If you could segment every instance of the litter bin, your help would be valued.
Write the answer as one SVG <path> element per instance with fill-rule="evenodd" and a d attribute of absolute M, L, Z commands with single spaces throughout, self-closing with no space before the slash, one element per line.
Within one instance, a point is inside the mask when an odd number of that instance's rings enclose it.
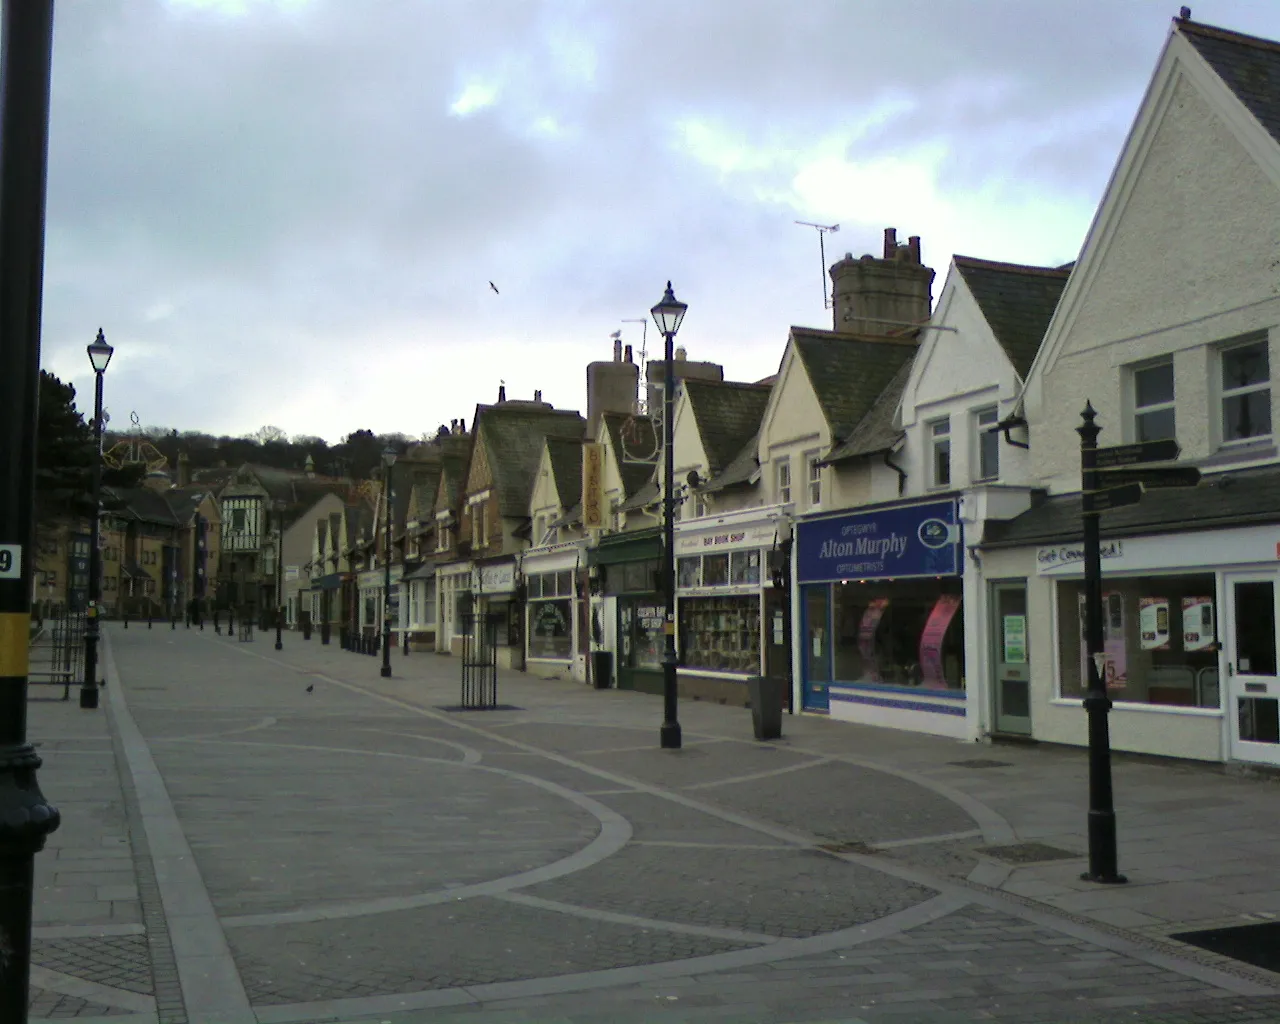
<path fill-rule="evenodd" d="M 785 693 L 785 681 L 777 678 L 753 676 L 748 679 L 754 735 L 757 740 L 780 739 L 782 732 L 782 706 Z"/>
<path fill-rule="evenodd" d="M 591 652 L 592 666 L 592 676 L 595 689 L 605 689 L 610 688 L 612 680 L 612 652 L 601 650 Z"/>

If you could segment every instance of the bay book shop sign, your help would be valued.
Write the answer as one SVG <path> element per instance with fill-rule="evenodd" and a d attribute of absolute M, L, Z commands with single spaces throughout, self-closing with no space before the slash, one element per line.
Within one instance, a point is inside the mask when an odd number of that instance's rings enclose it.
<path fill-rule="evenodd" d="M 843 516 L 801 522 L 798 526 L 798 574 L 801 582 L 811 582 L 957 575 L 960 571 L 961 530 L 955 500 L 886 508 Z"/>

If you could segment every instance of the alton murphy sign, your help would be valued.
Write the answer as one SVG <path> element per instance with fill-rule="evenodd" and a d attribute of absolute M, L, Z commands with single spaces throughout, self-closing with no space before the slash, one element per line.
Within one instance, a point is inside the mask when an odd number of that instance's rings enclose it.
<path fill-rule="evenodd" d="M 801 582 L 953 575 L 959 571 L 960 527 L 954 500 L 897 507 L 803 522 L 798 525 L 798 571 Z"/>

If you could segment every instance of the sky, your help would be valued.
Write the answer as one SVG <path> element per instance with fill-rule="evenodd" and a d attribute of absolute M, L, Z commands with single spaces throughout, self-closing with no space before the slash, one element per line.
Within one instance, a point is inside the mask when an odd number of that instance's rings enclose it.
<path fill-rule="evenodd" d="M 58 0 L 55 17 L 42 365 L 77 386 L 82 411 L 92 413 L 92 376 L 85 350 L 100 326 L 116 350 L 104 383 L 113 430 L 130 422 L 240 436 L 268 424 L 335 442 L 354 429 L 423 435 L 506 393 L 585 411 L 585 364 L 612 356 L 612 333 L 660 358 L 661 337 L 641 323 L 669 280 L 690 308 L 677 339 L 691 358 L 722 363 L 727 379 L 756 380 L 777 370 L 790 325 L 829 326 L 817 232 L 795 220 L 840 226 L 826 241 L 827 261 L 881 250 L 884 227 L 919 236 L 939 294 L 952 253 L 1053 266 L 1075 259 L 1179 6 L 1145 0 L 170 0 Z M 1193 2 L 1194 20 L 1280 39 L 1280 4 L 1273 0 Z"/>

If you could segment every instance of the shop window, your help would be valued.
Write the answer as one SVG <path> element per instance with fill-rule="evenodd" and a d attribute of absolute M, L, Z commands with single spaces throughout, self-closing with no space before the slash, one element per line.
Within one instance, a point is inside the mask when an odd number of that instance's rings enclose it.
<path fill-rule="evenodd" d="M 777 502 L 784 504 L 791 502 L 791 472 L 790 461 L 788 457 L 782 457 L 776 460 Z"/>
<path fill-rule="evenodd" d="M 714 586 L 727 585 L 729 581 L 729 553 L 703 556 L 702 575 L 702 586 Z"/>
<path fill-rule="evenodd" d="M 833 645 L 833 677 L 835 681 L 952 690 L 964 690 L 964 639 L 960 583 L 959 579 L 834 584 Z"/>
<path fill-rule="evenodd" d="M 1108 697 L 1115 701 L 1209 708 L 1220 707 L 1215 576 L 1208 574 L 1103 580 L 1104 673 Z M 1088 688 L 1087 646 L 1085 642 L 1085 602 L 1083 581 L 1065 581 L 1058 583 L 1059 659 L 1060 694 L 1064 697 L 1082 697 Z"/>
<path fill-rule="evenodd" d="M 666 637 L 663 627 L 665 620 L 665 608 L 652 600 L 629 598 L 619 602 L 619 615 L 620 663 L 623 667 L 656 669 L 661 668 L 665 651 Z"/>
<path fill-rule="evenodd" d="M 730 577 L 729 582 L 734 585 L 758 584 L 760 580 L 760 551 L 756 549 L 733 552 L 730 555 Z"/>
<path fill-rule="evenodd" d="M 573 574 L 572 570 L 562 570 L 556 573 L 556 595 L 563 597 L 573 595 Z"/>
<path fill-rule="evenodd" d="M 999 457 L 1000 435 L 993 429 L 998 421 L 998 410 L 995 406 L 978 410 L 974 414 L 976 429 L 976 470 L 975 479 L 979 481 L 989 481 L 997 479 L 999 475 Z"/>
<path fill-rule="evenodd" d="M 822 470 L 820 457 L 815 455 L 808 458 L 808 507 L 815 508 L 820 507 L 822 500 Z"/>
<path fill-rule="evenodd" d="M 528 608 L 529 622 L 529 654 L 530 658 L 569 659 L 572 654 L 572 601 L 566 598 L 530 601 Z"/>
<path fill-rule="evenodd" d="M 694 588 L 700 585 L 701 577 L 701 556 L 686 556 L 678 559 L 677 573 L 678 577 L 678 587 L 683 588 Z"/>
<path fill-rule="evenodd" d="M 1269 377 L 1269 356 L 1266 338 L 1223 349 L 1220 354 L 1221 374 L 1222 440 L 1228 443 L 1271 435 L 1271 407 Z"/>
<path fill-rule="evenodd" d="M 1175 407 L 1174 371 L 1172 358 L 1168 358 L 1159 362 L 1136 368 L 1132 372 L 1134 420 L 1134 440 L 1138 442 L 1174 438 L 1176 424 Z"/>
<path fill-rule="evenodd" d="M 760 600 L 758 595 L 684 598 L 680 602 L 680 625 L 681 663 L 685 668 L 753 675 L 760 671 Z"/>
<path fill-rule="evenodd" d="M 930 422 L 929 427 L 931 442 L 931 459 L 930 480 L 931 486 L 939 488 L 951 486 L 951 446 L 949 417 Z"/>

